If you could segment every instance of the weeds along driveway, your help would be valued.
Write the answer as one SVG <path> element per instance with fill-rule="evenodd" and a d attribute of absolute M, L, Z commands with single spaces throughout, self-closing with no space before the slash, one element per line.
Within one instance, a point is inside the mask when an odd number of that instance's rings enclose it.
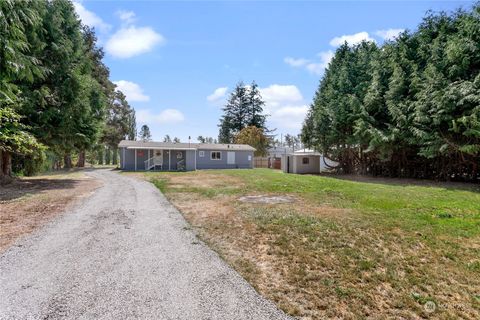
<path fill-rule="evenodd" d="M 131 318 L 154 319 L 284 319 L 288 318 L 270 302 L 264 299 L 239 275 L 224 263 L 221 258 L 199 241 L 176 209 L 149 183 L 122 176 L 108 170 L 97 170 L 89 174 L 103 181 L 104 186 L 76 207 L 17 243 L 0 256 L 0 319 L 51 319 L 64 318 L 87 319 L 120 319 Z"/>

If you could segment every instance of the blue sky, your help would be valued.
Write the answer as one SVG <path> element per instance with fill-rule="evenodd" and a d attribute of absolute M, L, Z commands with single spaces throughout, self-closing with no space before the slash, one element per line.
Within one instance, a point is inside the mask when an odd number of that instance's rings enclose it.
<path fill-rule="evenodd" d="M 427 10 L 453 10 L 459 7 L 469 8 L 474 2 L 453 1 L 401 2 L 383 1 L 357 2 L 293 1 L 244 1 L 176 2 L 152 1 L 79 1 L 74 3 L 78 14 L 84 23 L 94 27 L 106 52 L 105 62 L 111 71 L 111 78 L 126 95 L 129 102 L 136 110 L 138 127 L 145 123 L 149 125 L 155 140 L 161 140 L 165 134 L 187 141 L 190 135 L 194 141 L 198 135 L 217 137 L 221 108 L 230 91 L 239 80 L 249 84 L 253 79 L 259 84 L 263 96 L 267 103 L 266 110 L 270 115 L 268 122 L 269 128 L 276 128 L 277 135 L 299 133 L 302 121 L 316 89 L 324 69 L 338 44 L 346 40 L 350 43 L 365 39 L 381 43 L 404 29 L 414 30 Z"/>

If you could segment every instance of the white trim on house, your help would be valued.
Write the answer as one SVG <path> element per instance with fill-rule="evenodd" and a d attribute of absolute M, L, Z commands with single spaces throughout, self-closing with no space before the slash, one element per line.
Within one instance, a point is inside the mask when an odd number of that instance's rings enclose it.
<path fill-rule="evenodd" d="M 198 150 L 195 148 L 181 148 L 183 147 L 175 148 L 157 147 L 125 147 L 128 149 L 147 149 L 152 150 L 156 149 L 161 150 Z"/>
<path fill-rule="evenodd" d="M 122 165 L 122 169 L 125 169 L 125 149 L 127 148 L 123 148 L 123 152 Z"/>

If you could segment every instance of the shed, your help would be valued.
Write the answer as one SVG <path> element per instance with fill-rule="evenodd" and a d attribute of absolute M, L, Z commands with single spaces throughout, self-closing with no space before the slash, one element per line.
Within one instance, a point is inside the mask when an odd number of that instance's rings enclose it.
<path fill-rule="evenodd" d="M 329 166 L 335 166 L 337 163 L 325 157 L 320 153 L 313 150 L 306 149 L 302 149 L 292 153 L 282 155 L 281 166 L 282 171 L 286 173 L 294 173 L 299 174 L 316 173 L 327 172 L 330 170 Z"/>

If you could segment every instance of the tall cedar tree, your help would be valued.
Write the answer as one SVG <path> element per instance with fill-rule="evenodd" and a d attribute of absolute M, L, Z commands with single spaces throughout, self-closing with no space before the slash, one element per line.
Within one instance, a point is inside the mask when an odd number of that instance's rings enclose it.
<path fill-rule="evenodd" d="M 236 134 L 246 127 L 250 126 L 254 126 L 264 131 L 269 131 L 266 127 L 266 115 L 262 113 L 265 103 L 262 98 L 257 84 L 253 81 L 251 85 L 247 86 L 242 82 L 237 83 L 224 108 L 222 109 L 224 113 L 220 120 L 219 131 L 219 143 L 232 143 Z"/>
<path fill-rule="evenodd" d="M 149 125 L 142 125 L 141 130 L 140 128 L 139 136 L 140 140 L 145 141 L 151 141 L 151 135 L 150 130 L 148 126 Z"/>
<path fill-rule="evenodd" d="M 338 48 L 320 83 L 302 129 L 302 140 L 307 146 L 316 148 L 327 156 L 339 162 L 338 172 L 408 177 L 469 180 L 478 181 L 480 158 L 480 31 L 480 5 L 475 5 L 471 11 L 459 11 L 449 14 L 442 12 L 437 14 L 429 13 L 414 33 L 404 32 L 395 39 L 384 44 L 379 50 L 374 44 L 364 43 L 352 46 L 346 44 Z"/>
<path fill-rule="evenodd" d="M 41 146 L 33 135 L 27 131 L 27 127 L 20 122 L 21 118 L 19 113 L 23 105 L 22 86 L 31 85 L 36 78 L 43 79 L 47 71 L 39 65 L 39 61 L 30 53 L 31 47 L 29 43 L 27 33 L 38 28 L 41 20 L 38 13 L 31 6 L 35 4 L 30 1 L 17 1 L 5 0 L 0 2 L 0 48 L 0 180 L 11 175 L 12 168 L 11 163 L 13 154 L 28 155 L 40 150 Z"/>
<path fill-rule="evenodd" d="M 81 24 L 71 2 L 67 0 L 41 1 L 19 1 L 5 0 L 0 2 L 0 43 L 0 101 L 2 109 L 9 106 L 8 112 L 2 112 L 2 122 L 8 116 L 12 116 L 12 123 L 19 123 L 8 127 L 11 133 L 16 129 L 29 135 L 45 145 L 50 153 L 62 158 L 66 167 L 71 166 L 71 154 L 79 154 L 79 163 L 83 162 L 84 151 L 97 146 L 105 123 L 105 111 L 113 94 L 114 86 L 109 79 L 109 71 L 102 62 L 103 51 L 96 46 L 96 38 L 94 32 Z M 26 173 L 29 164 L 42 162 L 32 159 L 32 153 L 26 155 L 19 139 L 16 146 L 10 145 L 10 152 L 1 153 L 9 158 L 12 153 L 19 169 Z M 135 117 L 133 111 L 126 120 L 129 127 L 129 136 L 132 137 L 135 126 Z M 17 136 L 28 137 L 23 134 Z M 30 144 L 33 152 L 34 147 Z"/>

